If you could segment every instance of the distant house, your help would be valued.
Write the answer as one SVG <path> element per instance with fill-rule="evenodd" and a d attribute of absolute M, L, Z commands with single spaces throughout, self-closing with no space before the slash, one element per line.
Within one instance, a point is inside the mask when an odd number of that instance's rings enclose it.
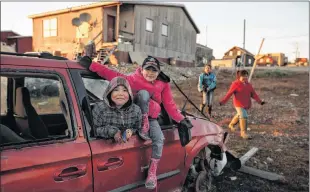
<path fill-rule="evenodd" d="M 207 63 L 209 63 L 210 64 L 212 59 L 214 59 L 213 53 L 213 49 L 212 49 L 208 47 L 197 43 L 196 46 L 196 55 L 195 53 L 196 61 L 196 66 L 202 66 Z"/>
<path fill-rule="evenodd" d="M 211 61 L 211 66 L 214 67 L 221 67 L 234 68 L 236 66 L 236 62 L 235 59 L 214 59 L 212 60 Z"/>
<path fill-rule="evenodd" d="M 100 60 L 108 48 L 114 45 L 118 45 L 118 52 L 115 53 L 118 62 L 135 62 L 138 58 L 130 58 L 131 52 L 142 53 L 153 56 L 164 62 L 169 62 L 170 58 L 174 58 L 177 65 L 186 66 L 194 66 L 196 47 L 196 37 L 200 32 L 184 5 L 179 4 L 159 3 L 131 1 L 123 2 L 118 2 L 101 2 L 55 11 L 28 16 L 33 19 L 33 43 L 35 51 L 47 51 L 52 52 L 56 50 L 61 52 L 63 56 L 72 59 L 78 54 L 82 52 L 84 47 L 92 40 L 95 42 L 97 55 L 97 59 Z"/>
<path fill-rule="evenodd" d="M 266 55 L 261 55 L 256 57 L 257 61 L 257 65 L 259 66 L 274 65 L 275 63 L 274 59 L 270 56 Z"/>
<path fill-rule="evenodd" d="M 1 42 L 5 43 L 5 45 L 9 46 L 14 47 L 16 53 L 23 53 L 27 52 L 32 51 L 32 37 L 30 36 L 22 36 L 19 34 L 13 31 L 9 30 L 10 31 L 1 31 Z"/>
<path fill-rule="evenodd" d="M 281 66 L 283 66 L 287 64 L 287 56 L 286 58 L 284 53 L 266 53 L 268 54 L 258 55 L 255 57 L 259 58 L 263 56 L 267 56 L 271 58 L 272 58 L 272 63 L 269 64 L 271 64 Z"/>
<path fill-rule="evenodd" d="M 245 62 L 245 66 L 251 66 L 253 65 L 255 60 L 254 55 L 245 49 L 235 46 L 234 46 L 225 53 L 223 58 L 224 60 L 229 59 L 235 59 L 236 63 L 236 65 L 239 65 L 241 61 L 241 56 L 244 55 L 245 57 L 244 61 L 242 62 Z"/>

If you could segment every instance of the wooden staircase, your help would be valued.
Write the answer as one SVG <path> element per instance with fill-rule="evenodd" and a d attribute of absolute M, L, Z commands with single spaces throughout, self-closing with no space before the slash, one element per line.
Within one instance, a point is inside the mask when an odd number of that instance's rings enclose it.
<path fill-rule="evenodd" d="M 109 57 L 112 55 L 116 48 L 116 46 L 112 46 L 114 47 L 103 47 L 98 50 L 96 54 L 92 59 L 96 58 L 97 62 L 104 64 L 108 63 L 109 61 Z"/>

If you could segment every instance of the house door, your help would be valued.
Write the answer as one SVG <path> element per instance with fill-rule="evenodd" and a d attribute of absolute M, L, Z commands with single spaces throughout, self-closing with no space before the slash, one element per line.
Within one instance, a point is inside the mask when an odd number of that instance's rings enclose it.
<path fill-rule="evenodd" d="M 108 31 L 107 42 L 114 42 L 115 40 L 115 16 L 108 15 Z"/>

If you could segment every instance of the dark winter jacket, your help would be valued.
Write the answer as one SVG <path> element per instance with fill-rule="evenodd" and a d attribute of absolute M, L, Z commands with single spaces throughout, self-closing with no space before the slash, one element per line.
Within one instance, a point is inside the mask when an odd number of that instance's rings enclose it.
<path fill-rule="evenodd" d="M 117 77 L 112 79 L 105 92 L 103 97 L 103 101 L 96 103 L 92 111 L 94 122 L 94 127 L 96 132 L 96 136 L 107 138 L 113 138 L 116 133 L 117 133 L 119 129 L 122 133 L 127 129 L 132 129 L 133 133 L 137 130 L 141 129 L 142 117 L 141 109 L 137 105 L 133 103 L 133 97 L 131 89 L 127 80 L 121 77 Z M 123 105 L 123 107 L 119 109 L 114 106 L 113 107 L 113 103 L 109 97 L 111 97 L 110 94 L 118 85 L 122 85 L 127 88 L 129 95 L 130 99 L 127 103 Z"/>

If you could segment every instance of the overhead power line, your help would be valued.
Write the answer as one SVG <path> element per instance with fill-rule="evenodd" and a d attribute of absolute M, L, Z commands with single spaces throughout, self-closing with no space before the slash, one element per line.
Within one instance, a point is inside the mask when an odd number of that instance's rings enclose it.
<path fill-rule="evenodd" d="M 304 34 L 304 35 L 290 36 L 275 37 L 267 37 L 264 39 L 273 40 L 282 39 L 286 39 L 300 37 L 309 36 L 309 34 Z"/>

